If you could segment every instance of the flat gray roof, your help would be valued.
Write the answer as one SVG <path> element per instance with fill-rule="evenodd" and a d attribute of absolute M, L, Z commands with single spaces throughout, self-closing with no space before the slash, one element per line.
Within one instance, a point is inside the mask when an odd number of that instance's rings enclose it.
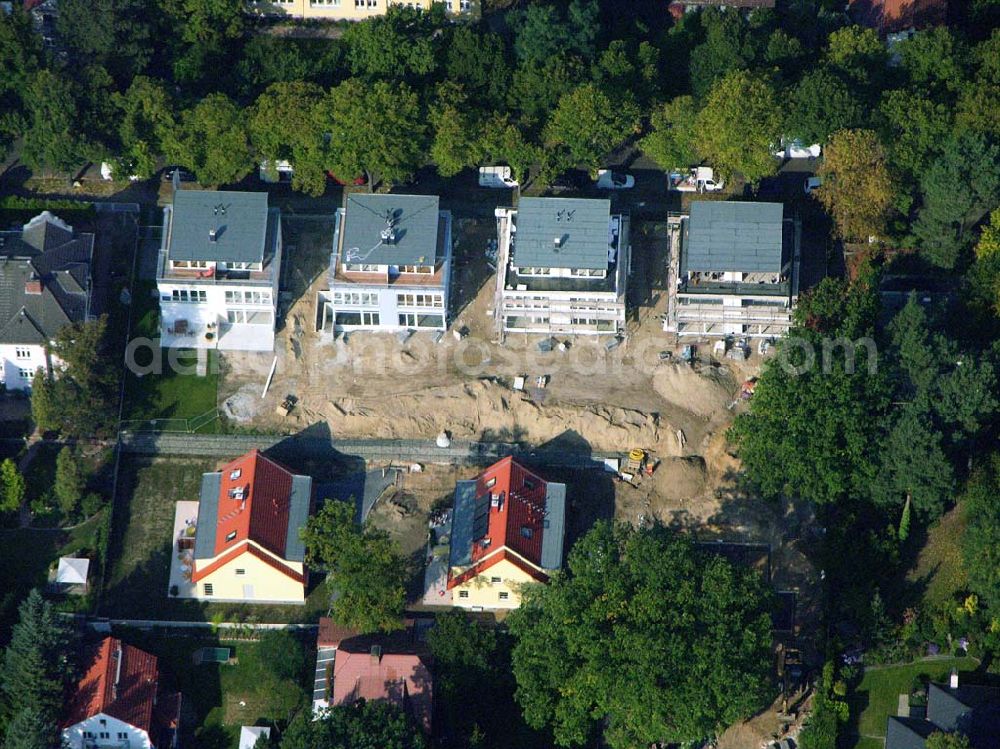
<path fill-rule="evenodd" d="M 262 192 L 179 190 L 174 194 L 170 242 L 168 253 L 171 260 L 194 260 L 232 262 L 263 262 L 268 221 L 268 195 Z M 215 242 L 209 236 L 215 230 Z"/>
<path fill-rule="evenodd" d="M 515 221 L 514 262 L 519 267 L 606 269 L 608 265 L 608 253 L 610 242 L 610 199 L 542 198 L 522 198 L 519 202 Z"/>
<path fill-rule="evenodd" d="M 749 202 L 697 201 L 691 204 L 685 241 L 683 266 L 686 271 L 711 272 L 778 273 L 782 269 L 783 205 L 779 203 Z"/>
<path fill-rule="evenodd" d="M 438 245 L 439 202 L 438 196 L 349 193 L 345 200 L 345 211 L 341 229 L 343 233 L 341 262 L 382 265 L 435 265 Z M 392 217 L 393 241 L 386 241 L 382 236 L 388 225 L 388 218 Z"/>
<path fill-rule="evenodd" d="M 305 555 L 305 547 L 299 532 L 306 526 L 312 501 L 312 491 L 313 481 L 311 477 L 300 475 L 293 475 L 289 509 L 288 526 L 286 536 L 285 551 L 284 558 L 292 561 L 303 562 Z"/>
<path fill-rule="evenodd" d="M 454 511 L 451 530 L 449 560 L 450 566 L 464 566 L 471 563 L 471 557 L 477 480 L 457 480 L 454 495 Z"/>
<path fill-rule="evenodd" d="M 196 527 L 200 532 L 196 532 L 194 555 L 195 559 L 209 559 L 215 556 L 215 532 L 218 520 L 218 504 L 222 478 L 222 474 L 217 472 L 203 474 L 201 488 L 197 523 Z"/>

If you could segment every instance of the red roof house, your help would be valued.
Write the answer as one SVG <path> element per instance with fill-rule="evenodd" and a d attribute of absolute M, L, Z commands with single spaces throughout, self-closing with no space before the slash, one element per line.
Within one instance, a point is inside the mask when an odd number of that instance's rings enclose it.
<path fill-rule="evenodd" d="M 516 607 L 521 599 L 515 586 L 524 582 L 547 582 L 551 572 L 559 568 L 562 562 L 565 521 L 565 485 L 545 480 L 512 458 L 507 457 L 488 468 L 474 480 L 457 482 L 450 537 L 448 589 L 459 589 L 457 604 L 490 608 Z M 491 591 L 483 591 L 485 585 L 495 586 Z"/>
<path fill-rule="evenodd" d="M 407 621 L 405 630 L 386 634 L 361 635 L 335 625 L 328 618 L 321 618 L 317 647 L 316 691 L 314 695 L 314 707 L 317 711 L 330 706 L 349 705 L 359 700 L 392 702 L 408 713 L 429 735 L 432 725 L 433 683 L 425 647 L 417 638 L 417 629 L 412 621 Z"/>
<path fill-rule="evenodd" d="M 849 0 L 849 14 L 857 23 L 875 29 L 882 35 L 914 29 L 918 30 L 946 23 L 947 9 L 947 0 Z"/>
<path fill-rule="evenodd" d="M 256 449 L 227 464 L 219 471 L 203 475 L 196 531 L 192 580 L 198 586 L 198 597 L 243 601 L 272 602 L 303 601 L 307 574 L 303 565 L 305 550 L 300 534 L 313 507 L 312 478 L 297 475 Z"/>
<path fill-rule="evenodd" d="M 179 722 L 181 695 L 162 688 L 157 657 L 112 637 L 107 637 L 85 651 L 81 678 L 72 691 L 60 726 L 65 744 L 74 749 L 82 749 L 86 744 L 103 739 L 129 742 L 129 746 L 147 749 L 173 747 Z"/>

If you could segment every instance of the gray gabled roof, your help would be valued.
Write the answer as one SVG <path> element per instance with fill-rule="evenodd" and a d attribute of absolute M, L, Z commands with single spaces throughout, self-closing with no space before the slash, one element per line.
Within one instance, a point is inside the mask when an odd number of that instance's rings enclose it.
<path fill-rule="evenodd" d="M 477 479 L 457 481 L 454 496 L 454 506 L 450 539 L 450 555 L 449 562 L 452 567 L 469 565 L 471 561 Z"/>
<path fill-rule="evenodd" d="M 345 210 L 341 230 L 343 234 L 341 261 L 362 264 L 387 265 L 435 265 L 438 251 L 439 198 L 435 196 L 348 193 L 345 199 Z M 392 221 L 392 239 L 382 238 L 390 217 Z"/>
<path fill-rule="evenodd" d="M 203 473 L 198 512 L 197 528 L 200 532 L 196 532 L 194 555 L 194 559 L 212 559 L 215 555 L 215 549 L 216 535 L 214 531 L 218 520 L 218 508 L 222 476 L 221 472 Z"/>
<path fill-rule="evenodd" d="M 782 267 L 783 233 L 783 205 L 778 203 L 747 202 L 696 201 L 691 204 L 683 251 L 683 267 L 685 271 L 710 272 L 779 273 Z"/>
<path fill-rule="evenodd" d="M 541 568 L 548 570 L 557 570 L 562 566 L 565 531 L 566 503 L 566 484 L 549 482 L 547 485 L 545 514 L 541 553 Z"/>
<path fill-rule="evenodd" d="M 168 253 L 171 260 L 239 262 L 263 262 L 268 220 L 268 193 L 231 191 L 179 190 L 174 193 Z M 210 238 L 214 230 L 215 242 Z"/>
<path fill-rule="evenodd" d="M 519 267 L 598 269 L 608 269 L 610 201 L 605 199 L 547 198 L 522 198 L 519 202 L 515 221 L 516 231 L 514 238 L 514 264 Z"/>
<path fill-rule="evenodd" d="M 885 749 L 925 749 L 927 737 L 937 729 L 927 721 L 913 718 L 892 716 L 887 719 Z"/>

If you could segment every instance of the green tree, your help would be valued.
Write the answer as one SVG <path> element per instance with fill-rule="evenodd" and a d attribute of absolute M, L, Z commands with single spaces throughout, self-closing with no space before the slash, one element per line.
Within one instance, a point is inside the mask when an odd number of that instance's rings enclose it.
<path fill-rule="evenodd" d="M 767 499 L 793 495 L 820 505 L 832 505 L 853 497 L 867 497 L 878 468 L 874 447 L 879 443 L 881 420 L 889 405 L 890 391 L 884 373 L 863 340 L 872 336 L 879 307 L 876 279 L 869 279 L 851 285 L 829 278 L 801 298 L 795 313 L 795 324 L 777 358 L 766 363 L 748 412 L 737 417 L 730 432 L 749 480 Z M 807 350 L 817 357 L 810 361 Z"/>
<path fill-rule="evenodd" d="M 600 27 L 599 8 L 596 0 L 572 0 L 564 14 L 554 5 L 535 3 L 510 15 L 510 23 L 515 32 L 514 50 L 519 61 L 526 65 L 542 65 L 546 60 L 564 55 L 576 55 L 583 59 L 593 59 L 596 53 L 595 44 Z"/>
<path fill-rule="evenodd" d="M 995 165 L 1000 162 L 1000 147 L 989 142 L 981 136 L 966 133 L 949 140 L 945 145 L 941 155 L 928 170 L 921 180 L 922 204 L 913 227 L 913 232 L 924 255 L 933 263 L 944 268 L 953 268 L 959 261 L 971 243 L 970 231 L 986 214 L 1000 203 L 1000 174 Z"/>
<path fill-rule="evenodd" d="M 26 97 L 29 83 L 38 67 L 41 53 L 39 36 L 33 32 L 28 14 L 16 5 L 11 13 L 0 13 L 0 156 L 4 155 L 12 139 L 25 130 L 27 114 Z"/>
<path fill-rule="evenodd" d="M 533 126 L 543 122 L 565 93 L 573 90 L 586 81 L 586 71 L 578 58 L 558 56 L 536 63 L 524 63 L 514 71 L 509 99 L 512 106 L 520 110 L 524 122 Z"/>
<path fill-rule="evenodd" d="M 858 26 L 847 26 L 830 34 L 825 59 L 831 65 L 852 78 L 858 83 L 864 85 L 879 81 L 884 75 L 888 62 L 888 54 L 885 46 L 879 38 L 875 30 Z"/>
<path fill-rule="evenodd" d="M 92 436 L 104 434 L 111 426 L 115 418 L 117 391 L 117 368 L 109 362 L 109 354 L 105 344 L 106 318 L 102 317 L 96 320 L 71 324 L 59 331 L 54 342 L 48 347 L 50 355 L 57 361 L 62 363 L 56 378 L 49 381 L 47 387 L 47 414 L 41 414 L 52 418 L 51 423 L 38 423 L 39 429 L 61 431 L 64 436 Z"/>
<path fill-rule="evenodd" d="M 60 39 L 76 59 L 87 60 L 105 67 L 119 84 L 126 85 L 131 78 L 143 72 L 151 60 L 155 45 L 151 43 L 154 32 L 148 5 L 140 0 L 64 0 L 60 4 L 56 24 Z"/>
<path fill-rule="evenodd" d="M 192 108 L 182 112 L 178 126 L 164 140 L 164 150 L 169 160 L 190 167 L 200 183 L 206 185 L 219 185 L 237 182 L 251 171 L 253 164 L 250 148 L 245 114 L 227 95 L 211 94 L 200 101 Z"/>
<path fill-rule="evenodd" d="M 971 745 L 969 739 L 963 734 L 959 732 L 947 733 L 940 731 L 936 731 L 928 737 L 925 745 L 927 749 L 971 749 Z"/>
<path fill-rule="evenodd" d="M 545 141 L 553 147 L 564 149 L 568 166 L 582 164 L 595 174 L 608 153 L 622 144 L 629 136 L 637 131 L 639 122 L 639 110 L 632 101 L 615 101 L 593 84 L 585 84 L 561 97 L 545 130 Z"/>
<path fill-rule="evenodd" d="M 437 29 L 441 20 L 437 13 L 429 13 L 399 5 L 390 6 L 386 14 L 368 19 L 362 23 L 350 24 L 343 36 L 343 41 L 347 48 L 347 59 L 353 75 L 375 79 L 379 78 L 400 79 L 428 76 L 436 69 L 438 51 L 436 47 Z"/>
<path fill-rule="evenodd" d="M 825 143 L 834 132 L 858 126 L 864 122 L 864 106 L 848 85 L 832 72 L 824 67 L 819 67 L 805 74 L 791 92 L 785 130 L 785 136 L 801 139 L 804 143 Z"/>
<path fill-rule="evenodd" d="M 69 517 L 74 513 L 82 497 L 86 481 L 77 456 L 69 446 L 64 446 L 57 455 L 55 476 L 53 491 L 57 501 L 65 516 Z"/>
<path fill-rule="evenodd" d="M 354 521 L 355 508 L 353 502 L 327 501 L 319 512 L 310 517 L 301 535 L 305 543 L 307 564 L 327 571 L 333 594 L 331 615 L 340 624 L 363 632 L 390 631 L 399 628 L 405 602 L 405 585 L 407 577 L 407 564 L 388 535 L 383 531 L 358 527 Z"/>
<path fill-rule="evenodd" d="M 326 176 L 323 169 L 322 148 L 322 134 L 316 123 L 315 113 L 324 96 L 324 90 L 316 84 L 300 81 L 273 83 L 259 96 L 250 111 L 248 130 L 251 144 L 259 159 L 273 165 L 280 160 L 290 161 L 293 167 L 293 188 L 320 196 L 326 187 Z"/>
<path fill-rule="evenodd" d="M 531 166 L 539 161 L 542 157 L 540 150 L 536 145 L 528 140 L 521 129 L 511 121 L 507 115 L 496 114 L 483 125 L 480 143 L 482 157 L 486 163 L 503 163 L 509 165 L 516 179 L 521 180 L 528 172 Z"/>
<path fill-rule="evenodd" d="M 32 417 L 36 428 L 41 432 L 58 430 L 59 425 L 57 397 L 52 379 L 43 368 L 39 368 L 32 379 L 31 400 L 31 407 Z"/>
<path fill-rule="evenodd" d="M 134 174 L 144 179 L 151 177 L 158 167 L 163 154 L 163 141 L 176 127 L 173 112 L 174 106 L 164 84 L 160 81 L 143 76 L 137 76 L 126 91 L 114 94 L 114 102 L 119 113 L 118 136 L 121 146 L 121 153 L 117 161 L 115 176 L 126 176 Z"/>
<path fill-rule="evenodd" d="M 51 715 L 47 715 L 37 708 L 28 706 L 16 712 L 8 726 L 3 744 L 3 749 L 59 749 L 63 746 L 57 725 Z"/>
<path fill-rule="evenodd" d="M 430 120 L 434 133 L 430 150 L 430 156 L 440 174 L 445 177 L 453 176 L 465 168 L 478 165 L 481 159 L 482 151 L 477 124 L 469 112 L 468 100 L 464 91 L 454 84 L 448 83 L 439 86 L 436 103 L 431 107 Z"/>
<path fill-rule="evenodd" d="M 892 164 L 915 181 L 919 181 L 933 161 L 940 153 L 953 129 L 953 107 L 928 98 L 918 91 L 910 89 L 899 89 L 886 92 L 882 98 L 878 110 L 884 142 L 889 144 L 888 155 Z"/>
<path fill-rule="evenodd" d="M 644 152 L 665 169 L 684 168 L 700 161 L 696 148 L 697 128 L 697 109 L 692 96 L 679 96 L 651 113 L 651 132 L 640 141 L 640 146 Z"/>
<path fill-rule="evenodd" d="M 599 723 L 604 726 L 604 738 L 611 747 L 643 746 L 658 742 L 692 741 L 753 714 L 770 700 L 770 593 L 757 571 L 735 566 L 723 557 L 697 550 L 689 540 L 661 528 L 642 530 L 600 522 L 571 549 L 566 572 L 555 577 L 549 585 L 531 588 L 507 621 L 516 641 L 512 667 L 518 684 L 516 697 L 530 726 L 552 725 L 556 744 L 563 746 L 581 745 L 591 739 Z"/>
<path fill-rule="evenodd" d="M 812 710 L 798 739 L 801 749 L 836 749 L 840 723 L 847 718 L 847 704 L 836 699 L 833 693 L 835 668 L 833 661 L 828 661 L 825 665 L 814 696 Z"/>
<path fill-rule="evenodd" d="M 167 13 L 173 20 L 183 42 L 197 47 L 203 50 L 217 50 L 223 48 L 228 42 L 241 38 L 246 28 L 246 19 L 244 13 L 244 3 L 240 0 L 161 0 Z"/>
<path fill-rule="evenodd" d="M 11 638 L 0 666 L 0 685 L 14 714 L 27 710 L 36 710 L 47 719 L 54 721 L 63 708 L 63 694 L 67 679 L 72 671 L 72 665 L 67 656 L 72 650 L 72 634 L 52 604 L 44 599 L 37 589 L 33 589 L 18 608 L 19 620 L 12 628 Z"/>
<path fill-rule="evenodd" d="M 742 173 L 748 181 L 755 182 L 774 173 L 779 164 L 771 155 L 772 146 L 780 140 L 783 119 L 774 89 L 768 81 L 745 71 L 740 70 L 728 74 L 713 86 L 696 121 L 700 137 L 697 150 L 722 174 Z"/>
<path fill-rule="evenodd" d="M 927 413 L 918 405 L 903 408 L 882 449 L 880 474 L 874 486 L 874 498 L 882 505 L 892 507 L 909 506 L 911 497 L 914 510 L 923 522 L 928 522 L 939 518 L 951 498 L 954 487 L 953 469 L 942 447 L 942 436 Z"/>
<path fill-rule="evenodd" d="M 900 67 L 907 77 L 911 86 L 936 94 L 936 98 L 948 93 L 954 94 L 967 85 L 965 69 L 969 62 L 969 51 L 952 30 L 944 25 L 918 31 L 909 38 L 901 41 L 894 51 L 899 57 Z"/>
<path fill-rule="evenodd" d="M 886 166 L 884 152 L 876 134 L 869 130 L 843 130 L 834 134 L 825 149 L 824 160 L 817 173 L 824 181 L 815 194 L 832 216 L 839 234 L 846 239 L 860 240 L 872 235 L 879 236 L 883 234 L 893 201 L 893 180 Z"/>
<path fill-rule="evenodd" d="M 5 512 L 13 512 L 19 509 L 24 500 L 26 491 L 26 483 L 15 462 L 7 457 L 0 465 L 0 484 L 3 490 L 1 510 Z"/>
<path fill-rule="evenodd" d="M 261 636 L 258 647 L 261 661 L 270 664 L 270 668 L 279 679 L 299 680 L 308 668 L 306 654 L 302 642 L 292 632 L 285 630 L 267 630 Z"/>
<path fill-rule="evenodd" d="M 901 515 L 898 531 L 898 537 L 901 543 L 905 543 L 908 539 L 910 531 L 911 521 L 911 498 L 908 496 L 905 501 Z"/>
<path fill-rule="evenodd" d="M 501 102 L 506 98 L 512 73 L 503 39 L 499 35 L 482 31 L 471 25 L 461 24 L 454 28 L 447 50 L 445 68 L 448 80 L 460 84 L 473 100 L 482 102 L 484 106 L 491 102 Z"/>
<path fill-rule="evenodd" d="M 21 158 L 33 169 L 47 168 L 60 171 L 78 167 L 83 159 L 85 150 L 76 128 L 80 115 L 71 83 L 64 77 L 46 69 L 41 69 L 30 78 L 24 96 L 27 113 L 27 118 Z"/>
<path fill-rule="evenodd" d="M 691 51 L 690 62 L 690 74 L 693 93 L 700 100 L 707 96 L 715 84 L 729 73 L 751 67 L 755 54 L 754 41 L 746 18 L 741 14 L 728 13 L 726 9 L 708 7 L 701 12 L 701 21 L 705 31 L 705 40 Z"/>
<path fill-rule="evenodd" d="M 427 147 L 425 119 L 418 96 L 405 84 L 392 84 L 380 81 L 370 85 L 352 77 L 331 90 L 318 106 L 317 115 L 322 133 L 329 133 L 329 142 L 324 151 L 325 167 L 346 180 L 367 173 L 371 185 L 382 179 L 390 183 L 408 180 L 423 163 Z"/>
<path fill-rule="evenodd" d="M 970 588 L 979 595 L 992 612 L 1000 611 L 1000 502 L 996 501 L 1000 493 L 1000 457 L 993 455 L 973 472 L 960 503 L 968 527 L 962 539 L 962 552 L 965 570 L 968 574 Z"/>
<path fill-rule="evenodd" d="M 308 711 L 301 711 L 289 726 L 281 740 L 281 749 L 425 749 L 426 741 L 420 729 L 415 726 L 402 709 L 389 702 L 367 702 L 362 699 L 350 705 L 338 706 L 326 710 L 319 719 L 313 720 Z"/>

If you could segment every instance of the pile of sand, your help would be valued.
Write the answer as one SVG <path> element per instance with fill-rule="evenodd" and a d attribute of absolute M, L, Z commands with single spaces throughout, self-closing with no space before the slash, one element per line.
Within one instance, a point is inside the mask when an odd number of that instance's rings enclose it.
<path fill-rule="evenodd" d="M 226 418 L 237 423 L 245 423 L 253 420 L 257 415 L 262 402 L 259 393 L 259 388 L 251 382 L 242 386 L 231 396 L 222 403 L 222 412 Z"/>
<path fill-rule="evenodd" d="M 334 434 L 353 437 L 420 438 L 446 431 L 455 439 L 479 439 L 495 441 L 524 441 L 539 445 L 560 438 L 586 441 L 594 451 L 620 451 L 636 444 L 652 447 L 659 445 L 661 438 L 670 437 L 663 449 L 664 454 L 676 454 L 672 430 L 655 414 L 597 404 L 582 406 L 547 398 L 538 404 L 526 393 L 515 392 L 490 380 L 430 388 L 406 398 L 404 410 L 399 400 L 391 398 L 345 398 L 329 401 L 324 414 Z"/>
<path fill-rule="evenodd" d="M 706 490 L 707 473 L 704 460 L 699 457 L 674 458 L 665 458 L 654 472 L 653 477 L 644 480 L 644 484 L 652 483 L 652 491 L 659 498 L 670 501 L 685 500 L 700 497 Z"/>
<path fill-rule="evenodd" d="M 711 420 L 725 413 L 728 405 L 733 401 L 736 384 L 724 369 L 704 367 L 699 371 L 685 364 L 677 363 L 659 367 L 653 378 L 653 389 L 672 406 L 686 411 L 701 419 Z"/>

